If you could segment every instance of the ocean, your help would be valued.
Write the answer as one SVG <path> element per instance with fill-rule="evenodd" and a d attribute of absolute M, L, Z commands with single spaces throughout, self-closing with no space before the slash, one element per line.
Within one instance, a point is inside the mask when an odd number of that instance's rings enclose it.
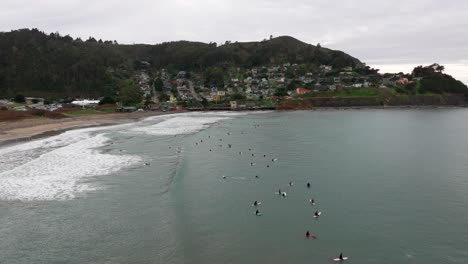
<path fill-rule="evenodd" d="M 58 135 L 0 148 L 0 263 L 158 263 L 171 264 L 194 263 L 329 263 L 341 253 L 350 259 L 345 263 L 465 263 L 468 256 L 468 122 L 468 110 L 460 108 L 435 109 L 390 109 L 297 111 L 291 112 L 209 112 L 182 113 L 151 117 L 139 122 L 115 126 L 71 130 Z M 316 239 L 304 237 L 308 230 Z M 317 218 L 312 217 L 316 211 L 323 213 Z M 254 201 L 261 203 L 258 207 L 253 206 Z"/>

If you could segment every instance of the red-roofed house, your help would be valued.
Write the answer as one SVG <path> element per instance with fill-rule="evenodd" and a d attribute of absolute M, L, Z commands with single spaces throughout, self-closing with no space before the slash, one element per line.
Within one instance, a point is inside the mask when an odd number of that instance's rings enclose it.
<path fill-rule="evenodd" d="M 298 95 L 302 95 L 306 94 L 310 92 L 310 90 L 302 87 L 298 87 L 300 88 L 296 88 L 296 94 Z"/>
<path fill-rule="evenodd" d="M 406 78 L 401 78 L 395 82 L 397 83 L 395 84 L 399 84 L 404 85 L 409 83 L 409 80 Z"/>

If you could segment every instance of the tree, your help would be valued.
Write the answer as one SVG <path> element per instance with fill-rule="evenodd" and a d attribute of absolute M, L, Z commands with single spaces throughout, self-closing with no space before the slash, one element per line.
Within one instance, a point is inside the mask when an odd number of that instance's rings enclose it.
<path fill-rule="evenodd" d="M 274 94 L 274 96 L 280 97 L 287 96 L 288 94 L 286 90 L 282 88 L 279 89 L 278 88 Z"/>
<path fill-rule="evenodd" d="M 108 96 L 104 97 L 101 101 L 100 99 L 99 105 L 110 104 L 115 104 L 116 102 L 114 98 Z"/>
<path fill-rule="evenodd" d="M 231 97 L 232 100 L 245 100 L 246 98 L 244 95 L 236 93 L 237 94 L 233 94 Z"/>
<path fill-rule="evenodd" d="M 123 105 L 132 105 L 134 104 L 141 103 L 142 99 L 143 93 L 139 87 L 138 88 L 132 80 L 122 80 L 119 85 L 120 88 L 119 97 L 120 100 Z"/>
<path fill-rule="evenodd" d="M 25 97 L 23 95 L 19 94 L 14 97 L 14 102 L 19 103 L 24 103 L 25 101 Z"/>
<path fill-rule="evenodd" d="M 156 91 L 162 92 L 163 90 L 164 83 L 163 83 L 162 79 L 158 78 L 154 81 L 154 86 Z"/>

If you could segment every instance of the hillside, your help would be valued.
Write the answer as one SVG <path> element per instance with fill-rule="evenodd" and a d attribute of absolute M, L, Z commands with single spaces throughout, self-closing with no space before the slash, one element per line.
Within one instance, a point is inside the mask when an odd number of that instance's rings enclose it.
<path fill-rule="evenodd" d="M 171 42 L 154 45 L 120 45 L 115 42 L 98 40 L 91 38 L 85 41 L 54 33 L 48 35 L 36 29 L 24 29 L 0 33 L 0 97 L 8 97 L 20 93 L 32 96 L 55 97 L 68 97 L 87 96 L 94 97 L 114 94 L 120 80 L 129 78 L 138 67 L 138 61 L 148 61 L 153 69 L 168 68 L 201 72 L 212 66 L 229 66 L 246 67 L 287 63 L 304 63 L 318 65 L 325 64 L 339 68 L 362 64 L 359 60 L 339 51 L 332 50 L 307 44 L 291 37 L 285 36 L 259 42 L 240 43 L 236 42 L 218 46 L 214 43 L 206 43 L 183 41 Z"/>

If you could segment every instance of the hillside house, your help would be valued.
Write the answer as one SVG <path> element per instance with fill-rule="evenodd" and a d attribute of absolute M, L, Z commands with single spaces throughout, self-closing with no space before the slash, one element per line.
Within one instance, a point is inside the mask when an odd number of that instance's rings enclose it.
<path fill-rule="evenodd" d="M 301 87 L 297 88 L 296 89 L 296 94 L 299 95 L 303 95 L 311 92 L 309 91 L 311 90 Z"/>

